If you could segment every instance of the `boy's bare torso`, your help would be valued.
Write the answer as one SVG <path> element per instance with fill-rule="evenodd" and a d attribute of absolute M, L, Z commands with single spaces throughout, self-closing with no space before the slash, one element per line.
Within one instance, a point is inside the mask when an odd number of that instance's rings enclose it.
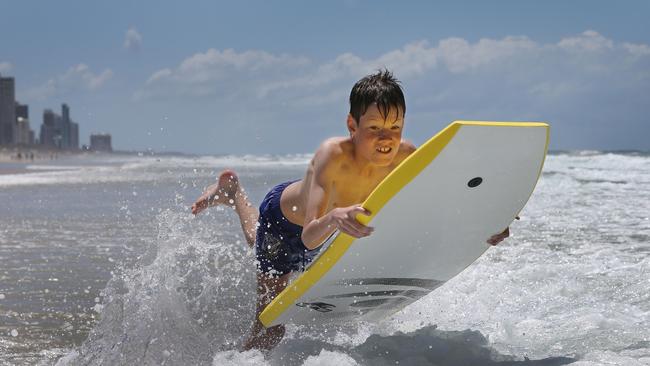
<path fill-rule="evenodd" d="M 338 137 L 329 139 L 324 143 L 324 147 L 336 152 L 328 162 L 325 179 L 327 183 L 324 187 L 327 198 L 325 212 L 328 212 L 337 207 L 344 207 L 362 203 L 382 180 L 404 160 L 416 148 L 410 143 L 405 141 L 401 142 L 395 159 L 387 166 L 367 166 L 363 170 L 355 160 L 355 147 L 350 138 Z M 309 196 L 309 188 L 314 178 L 314 160 L 312 159 L 305 176 L 302 180 L 293 183 L 286 188 L 282 194 L 280 203 L 282 212 L 287 219 L 293 223 L 301 226 L 305 225 L 306 207 Z"/>

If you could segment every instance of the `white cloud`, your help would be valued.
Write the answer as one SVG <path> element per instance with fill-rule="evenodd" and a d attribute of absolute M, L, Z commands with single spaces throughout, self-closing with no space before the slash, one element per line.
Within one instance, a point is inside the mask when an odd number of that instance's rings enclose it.
<path fill-rule="evenodd" d="M 473 45 L 461 38 L 450 38 L 441 40 L 437 46 L 430 46 L 426 40 L 410 43 L 399 49 L 387 52 L 373 59 L 365 60 L 351 53 L 342 54 L 331 61 L 320 65 L 315 69 L 294 77 L 262 83 L 258 88 L 258 96 L 263 98 L 283 90 L 289 94 L 299 105 L 303 100 L 305 105 L 314 106 L 319 98 L 319 94 L 323 105 L 332 102 L 332 95 L 342 95 L 349 92 L 351 80 L 355 80 L 378 69 L 389 68 L 402 80 L 418 79 L 423 76 L 447 72 L 454 74 L 466 73 L 484 66 L 499 64 L 518 55 L 535 53 L 542 47 L 526 37 L 507 37 L 500 40 L 482 39 Z M 328 92 L 329 88 L 337 88 L 335 93 Z"/>
<path fill-rule="evenodd" d="M 470 40 L 457 37 L 435 40 L 418 40 L 374 54 L 345 52 L 320 60 L 260 50 L 204 50 L 155 69 L 143 79 L 134 109 L 153 107 L 177 114 L 178 131 L 179 150 L 192 148 L 242 153 L 311 151 L 326 137 L 345 132 L 345 117 L 348 107 L 347 97 L 354 82 L 364 75 L 382 67 L 392 70 L 401 81 L 407 96 L 407 126 L 404 136 L 418 145 L 454 119 L 511 120 L 538 120 L 550 122 L 552 129 L 551 148 L 650 148 L 646 136 L 650 133 L 648 97 L 650 93 L 650 46 L 641 42 L 633 43 L 610 39 L 593 30 L 546 41 L 520 36 Z M 142 125 L 153 124 L 154 118 L 140 118 Z"/>
<path fill-rule="evenodd" d="M 648 145 L 637 136 L 646 136 L 649 131 L 642 129 L 650 112 L 646 99 L 650 92 L 650 45 L 614 41 L 592 30 L 548 43 L 539 42 L 524 36 L 510 36 L 499 39 L 484 38 L 474 42 L 456 37 L 441 40 L 435 44 L 425 40 L 416 41 L 373 57 L 365 57 L 352 53 L 344 53 L 322 63 L 292 55 L 279 55 L 257 50 L 238 52 L 231 50 L 218 51 L 213 49 L 192 55 L 174 67 L 166 67 L 152 74 L 135 97 L 169 100 L 209 96 L 212 115 L 219 114 L 221 120 L 266 131 L 268 140 L 285 138 L 270 127 L 285 121 L 309 120 L 311 126 L 331 128 L 331 121 L 347 110 L 347 96 L 354 81 L 375 70 L 386 67 L 402 80 L 407 95 L 408 119 L 423 130 L 411 127 L 411 136 L 428 135 L 432 121 L 445 122 L 456 119 L 531 120 L 547 120 L 552 123 L 560 146 L 572 138 L 576 141 L 592 141 L 594 146 L 625 146 L 624 138 L 634 139 L 633 146 Z M 610 136 L 606 134 L 614 120 L 623 127 L 616 131 L 631 131 L 628 135 Z M 588 126 L 593 136 L 587 139 L 583 126 Z M 287 149 L 279 142 L 278 149 Z"/>
<path fill-rule="evenodd" d="M 138 32 L 136 28 L 130 27 L 125 34 L 124 47 L 125 48 L 132 51 L 136 51 L 139 50 L 142 44 L 142 35 Z"/>
<path fill-rule="evenodd" d="M 304 57 L 285 55 L 274 55 L 263 51 L 253 50 L 239 52 L 229 49 L 221 51 L 213 49 L 193 55 L 182 61 L 178 67 L 161 69 L 149 77 L 140 95 L 161 96 L 160 88 L 175 89 L 175 96 L 217 93 L 228 94 L 228 90 L 221 88 L 224 84 L 239 85 L 229 92 L 240 94 L 244 88 L 259 98 L 273 97 L 278 92 L 285 91 L 292 95 L 304 95 L 310 93 L 325 94 L 342 84 L 348 89 L 350 81 L 381 68 L 391 69 L 401 80 L 419 79 L 425 76 L 463 75 L 488 76 L 500 73 L 509 73 L 508 77 L 530 82 L 529 89 L 538 92 L 545 90 L 571 90 L 563 75 L 561 86 L 553 87 L 547 78 L 569 69 L 578 73 L 567 77 L 576 77 L 587 72 L 596 73 L 605 73 L 608 67 L 625 67 L 622 59 L 649 56 L 650 48 L 647 44 L 616 43 L 591 29 L 578 35 L 564 38 L 555 44 L 541 44 L 523 36 L 510 36 L 500 39 L 484 39 L 471 43 L 464 39 L 454 37 L 441 40 L 436 46 L 432 46 L 426 41 L 417 41 L 370 59 L 364 59 L 352 53 L 344 53 L 330 61 L 319 64 L 311 62 Z"/>
<path fill-rule="evenodd" d="M 510 36 L 500 39 L 482 39 L 474 43 L 455 37 L 441 40 L 435 47 L 424 41 L 410 43 L 399 49 L 387 52 L 373 59 L 363 59 L 351 53 L 347 53 L 295 77 L 272 81 L 260 86 L 259 97 L 279 96 L 291 99 L 298 104 L 300 100 L 307 100 L 312 107 L 320 94 L 323 104 L 331 103 L 331 90 L 349 91 L 351 81 L 380 68 L 385 67 L 395 72 L 396 76 L 412 85 L 422 85 L 424 93 L 439 101 L 462 100 L 469 94 L 487 93 L 483 99 L 496 98 L 495 91 L 517 89 L 512 98 L 521 101 L 521 93 L 526 91 L 537 98 L 543 96 L 551 98 L 578 96 L 612 87 L 608 80 L 616 69 L 621 78 L 617 83 L 622 85 L 626 80 L 630 86 L 641 78 L 647 78 L 647 63 L 650 59 L 650 46 L 642 44 L 618 44 L 594 31 L 587 31 L 579 35 L 565 38 L 555 44 L 541 44 L 526 37 Z M 464 84 L 469 90 L 453 90 Z M 509 92 L 498 92 L 505 97 Z M 444 89 L 453 89 L 443 93 Z M 443 94 L 448 97 L 440 99 Z"/>
<path fill-rule="evenodd" d="M 637 56 L 646 56 L 650 55 L 650 46 L 643 44 L 642 44 L 623 43 L 623 48 L 624 48 L 631 54 Z"/>
<path fill-rule="evenodd" d="M 11 63 L 7 62 L 0 62 L 0 73 L 4 73 L 9 72 L 13 69 L 13 65 Z"/>
<path fill-rule="evenodd" d="M 205 52 L 195 54 L 185 59 L 176 68 L 164 68 L 153 73 L 147 80 L 144 88 L 136 92 L 134 96 L 135 100 L 169 96 L 193 96 L 220 95 L 238 93 L 256 83 L 262 80 L 272 80 L 279 77 L 287 76 L 310 63 L 309 59 L 285 54 L 275 55 L 264 51 L 254 50 L 239 52 L 232 49 L 219 50 L 209 49 Z"/>
<path fill-rule="evenodd" d="M 42 100 L 54 95 L 82 90 L 89 91 L 94 91 L 102 87 L 113 75 L 112 69 L 106 69 L 98 73 L 93 73 L 86 64 L 82 63 L 71 67 L 64 73 L 48 80 L 46 83 L 28 90 L 23 95 L 29 100 Z"/>
<path fill-rule="evenodd" d="M 456 73 L 464 72 L 485 65 L 489 64 L 534 50 L 539 46 L 526 37 L 506 37 L 500 40 L 482 39 L 473 45 L 463 39 L 457 38 L 452 38 L 440 41 L 437 50 L 440 58 L 449 71 Z"/>
<path fill-rule="evenodd" d="M 148 79 L 146 83 L 149 84 L 155 83 L 156 81 L 163 80 L 172 76 L 172 70 L 171 70 L 167 68 L 158 71 L 151 75 L 149 79 Z"/>
<path fill-rule="evenodd" d="M 558 46 L 564 49 L 572 51 L 597 51 L 610 50 L 614 48 L 614 42 L 611 40 L 606 38 L 595 31 L 591 30 L 587 30 L 578 36 L 570 37 L 562 39 L 558 44 Z"/>

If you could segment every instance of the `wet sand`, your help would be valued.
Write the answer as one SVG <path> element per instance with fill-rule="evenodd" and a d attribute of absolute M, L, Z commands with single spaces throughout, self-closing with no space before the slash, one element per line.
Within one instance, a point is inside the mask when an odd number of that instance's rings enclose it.
<path fill-rule="evenodd" d="M 15 174 L 23 174 L 48 171 L 43 169 L 36 170 L 26 169 L 31 164 L 55 161 L 60 158 L 76 154 L 75 152 L 63 152 L 45 149 L 5 149 L 0 150 L 0 175 Z"/>

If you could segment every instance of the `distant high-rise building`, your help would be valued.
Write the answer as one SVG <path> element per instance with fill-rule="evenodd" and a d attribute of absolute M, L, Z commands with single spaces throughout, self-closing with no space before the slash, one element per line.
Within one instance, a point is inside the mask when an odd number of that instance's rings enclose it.
<path fill-rule="evenodd" d="M 14 133 L 14 127 L 16 123 L 15 94 L 15 82 L 13 77 L 0 77 L 0 145 L 13 143 L 15 138 Z"/>
<path fill-rule="evenodd" d="M 90 134 L 90 150 L 97 151 L 101 151 L 110 152 L 112 151 L 111 136 L 110 134 Z"/>
<path fill-rule="evenodd" d="M 66 148 L 70 148 L 71 146 L 70 142 L 71 138 L 71 129 L 70 110 L 67 104 L 62 104 L 62 111 L 61 118 L 62 116 L 61 131 L 61 136 L 60 147 Z"/>
<path fill-rule="evenodd" d="M 69 107 L 67 104 L 63 103 L 61 108 L 62 112 L 62 116 L 64 120 L 68 120 L 69 122 Z"/>
<path fill-rule="evenodd" d="M 56 147 L 63 149 L 79 149 L 79 125 L 71 120 L 70 115 L 70 109 L 67 104 L 62 104 L 61 111 L 61 115 L 56 114 L 52 110 L 48 109 L 45 110 L 43 116 L 43 123 L 41 127 L 40 139 L 40 143 L 47 146 Z"/>
<path fill-rule="evenodd" d="M 23 105 L 17 102 L 16 101 L 15 107 L 16 113 L 15 138 L 15 143 L 25 145 L 32 145 L 34 142 L 34 132 L 30 127 L 29 114 L 29 110 L 28 105 Z"/>
<path fill-rule="evenodd" d="M 55 122 L 56 116 L 52 110 L 46 109 L 43 113 L 43 124 L 41 125 L 40 136 L 40 144 L 47 146 L 56 146 L 55 141 Z"/>
<path fill-rule="evenodd" d="M 62 146 L 63 134 L 63 117 L 57 114 L 54 114 L 54 134 L 53 138 L 54 142 L 54 145 L 59 148 L 64 147 Z"/>
<path fill-rule="evenodd" d="M 76 123 L 71 121 L 70 124 L 70 145 L 69 147 L 73 149 L 79 149 L 79 125 Z"/>
<path fill-rule="evenodd" d="M 17 102 L 16 103 L 16 118 L 21 117 L 25 119 L 29 119 L 29 109 L 28 105 L 24 105 Z"/>
<path fill-rule="evenodd" d="M 17 117 L 17 121 L 15 131 L 15 144 L 26 145 L 31 144 L 30 139 L 30 132 L 34 135 L 30 128 L 29 119 L 21 117 Z"/>

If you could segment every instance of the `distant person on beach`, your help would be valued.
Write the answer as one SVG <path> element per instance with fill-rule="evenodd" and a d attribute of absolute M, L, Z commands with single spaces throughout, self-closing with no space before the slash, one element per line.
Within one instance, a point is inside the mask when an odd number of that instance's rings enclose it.
<path fill-rule="evenodd" d="M 272 349 L 282 338 L 286 329 L 281 325 L 265 328 L 257 318 L 264 309 L 286 286 L 290 273 L 303 270 L 319 252 L 321 244 L 336 230 L 358 238 L 370 236 L 374 228 L 362 224 L 356 220 L 356 215 L 371 215 L 360 205 L 386 176 L 417 148 L 412 143 L 402 139 L 406 102 L 399 82 L 389 71 L 385 70 L 362 78 L 353 87 L 350 96 L 350 110 L 346 122 L 349 136 L 328 138 L 317 149 L 302 179 L 286 182 L 273 187 L 261 203 L 259 210 L 250 203 L 235 172 L 227 170 L 220 173 L 217 183 L 208 187 L 192 206 L 192 213 L 196 215 L 208 207 L 221 204 L 233 207 L 238 215 L 247 243 L 255 249 L 258 263 L 256 320 L 249 337 L 244 344 L 244 349 Z M 495 245 L 510 235 L 507 230 L 488 239 L 489 244 Z"/>

